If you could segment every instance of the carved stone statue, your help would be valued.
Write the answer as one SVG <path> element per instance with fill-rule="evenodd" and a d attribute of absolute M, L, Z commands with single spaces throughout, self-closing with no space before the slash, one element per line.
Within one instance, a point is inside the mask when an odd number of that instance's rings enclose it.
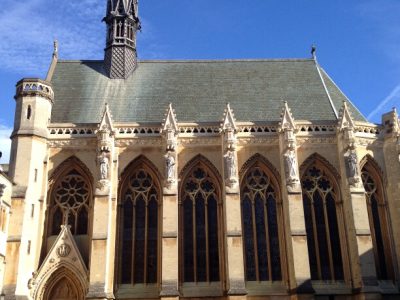
<path fill-rule="evenodd" d="M 284 155 L 285 167 L 286 171 L 286 175 L 289 183 L 292 183 L 298 181 L 298 175 L 296 157 L 295 152 L 292 150 L 288 150 Z"/>
<path fill-rule="evenodd" d="M 227 149 L 230 151 L 234 151 L 236 147 L 236 137 L 235 132 L 233 127 L 232 129 L 232 126 L 228 124 L 226 129 L 225 132 L 226 149 Z"/>
<path fill-rule="evenodd" d="M 350 151 L 350 152 L 346 159 L 348 171 L 348 174 L 350 178 L 355 178 L 359 176 L 358 172 L 357 155 L 355 151 Z"/>
<path fill-rule="evenodd" d="M 223 157 L 225 157 L 226 172 L 226 177 L 229 181 L 234 182 L 236 178 L 236 162 L 235 155 L 234 151 L 227 151 L 227 154 Z"/>
<path fill-rule="evenodd" d="M 167 153 L 165 157 L 166 159 L 166 171 L 167 179 L 169 182 L 173 182 L 175 179 L 175 160 L 172 154 L 168 153 Z"/>
<path fill-rule="evenodd" d="M 347 172 L 349 183 L 352 186 L 358 188 L 358 187 L 362 187 L 362 184 L 358 167 L 358 164 L 357 155 L 355 151 L 350 149 L 348 154 L 345 158 Z"/>
<path fill-rule="evenodd" d="M 100 169 L 100 179 L 103 180 L 107 180 L 109 175 L 109 160 L 106 154 L 103 153 L 100 157 L 99 159 Z"/>

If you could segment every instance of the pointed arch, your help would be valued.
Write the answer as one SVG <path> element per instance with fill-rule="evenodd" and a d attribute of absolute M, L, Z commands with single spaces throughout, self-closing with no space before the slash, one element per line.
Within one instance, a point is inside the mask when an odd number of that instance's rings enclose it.
<path fill-rule="evenodd" d="M 223 226 L 222 217 L 222 182 L 221 177 L 216 169 L 208 159 L 201 155 L 198 155 L 188 162 L 181 172 L 181 183 L 179 188 L 180 194 L 179 208 L 180 248 L 180 279 L 181 283 L 198 283 L 223 282 L 223 275 L 222 230 Z"/>
<path fill-rule="evenodd" d="M 386 185 L 388 181 L 384 171 L 382 169 L 378 162 L 376 161 L 374 157 L 369 154 L 366 154 L 360 161 L 360 169 L 363 169 L 366 165 L 373 173 L 374 171 L 375 176 L 380 179 L 381 183 L 384 185 Z"/>
<path fill-rule="evenodd" d="M 395 274 L 393 264 L 393 254 L 391 244 L 391 234 L 387 202 L 384 186 L 384 177 L 383 173 L 375 159 L 368 154 L 361 161 L 361 176 L 366 198 L 369 222 L 373 244 L 376 272 L 378 280 L 395 280 Z"/>
<path fill-rule="evenodd" d="M 345 279 L 345 274 L 344 263 L 347 259 L 346 253 L 344 219 L 340 188 L 338 183 L 339 175 L 335 168 L 324 158 L 315 152 L 302 165 L 300 169 L 301 173 L 301 180 L 303 199 L 303 204 L 307 237 L 311 275 L 311 280 L 331 280 L 336 281 Z"/>
<path fill-rule="evenodd" d="M 89 236 L 91 235 L 93 202 L 93 177 L 90 171 L 82 161 L 75 156 L 71 156 L 62 162 L 54 171 L 50 176 L 47 200 L 46 218 L 41 257 L 42 262 L 56 237 L 61 232 L 61 225 L 67 224 L 71 226 L 71 233 L 77 237 L 80 250 L 86 264 L 88 264 L 90 252 L 90 245 Z"/>
<path fill-rule="evenodd" d="M 198 163 L 201 163 L 205 165 L 214 175 L 216 179 L 219 183 L 221 187 L 222 185 L 222 176 L 221 176 L 219 171 L 218 170 L 210 160 L 201 154 L 198 154 L 188 161 L 182 169 L 179 174 L 179 178 L 181 179 L 185 177 L 190 169 L 195 165 Z"/>
<path fill-rule="evenodd" d="M 72 168 L 76 168 L 78 169 L 80 173 L 84 174 L 89 182 L 93 185 L 94 179 L 92 178 L 94 178 L 92 173 L 85 163 L 77 157 L 75 156 L 70 156 L 57 166 L 51 174 L 49 181 L 49 185 L 51 186 L 57 179 L 65 173 Z"/>
<path fill-rule="evenodd" d="M 259 154 L 254 154 L 242 167 L 240 173 L 240 187 L 242 222 L 244 246 L 245 269 L 246 281 L 262 282 L 269 281 L 283 281 L 287 278 L 286 265 L 286 251 L 284 235 L 284 224 L 282 204 L 280 189 L 281 186 L 278 172 L 266 158 Z"/>
<path fill-rule="evenodd" d="M 81 280 L 69 267 L 61 266 L 52 273 L 43 285 L 43 286 L 38 289 L 38 292 L 33 299 L 54 300 L 61 299 L 80 300 L 84 300 L 86 295 L 87 291 L 86 283 Z"/>
<path fill-rule="evenodd" d="M 90 171 L 84 163 L 75 156 L 71 156 L 59 165 L 52 174 L 49 180 L 49 186 L 47 206 L 47 217 L 46 236 L 51 236 L 58 235 L 61 229 L 60 225 L 67 224 L 71 225 L 71 230 L 74 235 L 88 235 L 91 227 L 90 217 L 93 204 L 93 177 Z"/>
<path fill-rule="evenodd" d="M 275 180 L 276 180 L 278 185 L 280 186 L 279 181 L 280 176 L 279 172 L 271 162 L 265 157 L 259 153 L 256 153 L 247 160 L 246 161 L 242 166 L 239 172 L 239 178 L 243 178 L 244 173 L 255 163 L 261 163 L 265 165 L 272 174 L 274 179 Z"/>
<path fill-rule="evenodd" d="M 300 173 L 302 177 L 304 173 L 312 164 L 317 163 L 321 165 L 331 173 L 334 178 L 336 178 L 335 182 L 339 182 L 340 178 L 341 178 L 340 174 L 337 170 L 326 158 L 321 155 L 317 153 L 314 153 L 308 157 L 301 165 L 300 168 Z"/>
<path fill-rule="evenodd" d="M 156 290 L 160 279 L 159 277 L 160 271 L 159 261 L 160 251 L 160 234 L 162 195 L 161 176 L 154 164 L 148 159 L 142 155 L 131 162 L 124 170 L 121 175 L 120 179 L 118 203 L 119 211 L 118 210 L 119 245 L 117 245 L 118 261 L 117 276 L 119 284 L 131 288 L 136 284 L 149 286 L 153 285 Z"/>
<path fill-rule="evenodd" d="M 123 185 L 124 182 L 132 171 L 139 167 L 144 167 L 148 169 L 152 174 L 157 182 L 157 183 L 161 188 L 161 183 L 163 179 L 163 177 L 161 173 L 154 163 L 144 155 L 140 155 L 133 160 L 124 168 L 119 177 L 120 185 L 119 183 L 119 188 L 122 188 L 124 184 Z"/>

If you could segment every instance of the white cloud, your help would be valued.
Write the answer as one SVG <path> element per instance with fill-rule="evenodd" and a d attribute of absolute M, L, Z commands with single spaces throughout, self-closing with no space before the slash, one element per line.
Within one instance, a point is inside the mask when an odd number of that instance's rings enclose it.
<path fill-rule="evenodd" d="M 4 0 L 0 9 L 1 16 L 0 20 L 0 41 L 0 56 L 2 60 L 2 68 L 6 70 L 20 73 L 43 76 L 47 71 L 51 58 L 53 38 L 59 40 L 61 58 L 89 59 L 98 58 L 102 55 L 102 49 L 104 40 L 103 31 L 98 29 L 102 26 L 100 22 L 104 12 L 105 2 L 99 5 L 98 0 L 64 1 L 36 0 L 17 1 Z"/>
<path fill-rule="evenodd" d="M 53 40 L 57 39 L 59 43 L 59 59 L 102 59 L 105 42 L 105 24 L 100 22 L 105 15 L 106 0 L 73 0 L 63 1 L 41 0 L 26 0 L 22 1 L 8 0 L 1 0 L 0 12 L 1 16 L 0 21 L 0 41 L 0 56 L 2 60 L 2 69 L 28 76 L 45 76 L 49 66 L 53 49 Z M 139 57 L 154 58 L 163 58 L 165 46 L 157 44 L 157 39 L 150 23 L 142 18 L 144 31 L 138 34 L 139 44 Z"/>
<path fill-rule="evenodd" d="M 13 128 L 9 128 L 0 124 L 0 150 L 2 153 L 2 157 L 0 160 L 0 164 L 8 164 L 9 162 L 11 143 L 10 136 Z"/>

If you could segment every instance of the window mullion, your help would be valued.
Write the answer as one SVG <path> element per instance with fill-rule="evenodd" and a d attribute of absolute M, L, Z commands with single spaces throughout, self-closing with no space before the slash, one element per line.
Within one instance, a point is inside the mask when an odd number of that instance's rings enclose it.
<path fill-rule="evenodd" d="M 196 226 L 196 206 L 195 196 L 192 200 L 193 205 L 192 214 L 193 232 L 193 253 L 194 271 L 194 282 L 198 283 L 197 282 L 197 253 Z"/>
<path fill-rule="evenodd" d="M 144 247 L 144 268 L 143 281 L 146 285 L 147 283 L 147 268 L 148 250 L 148 211 L 149 207 L 148 205 L 149 203 L 147 198 L 145 198 L 146 202 L 145 203 L 145 228 Z"/>
<path fill-rule="evenodd" d="M 264 219 L 266 235 L 266 244 L 268 267 L 269 280 L 272 280 L 272 276 L 271 257 L 271 246 L 269 236 L 268 214 L 268 203 L 267 199 L 263 199 L 264 201 L 263 209 L 264 211 Z M 265 198 L 265 195 L 261 195 L 264 196 Z"/>
<path fill-rule="evenodd" d="M 136 198 L 133 204 L 133 208 L 132 227 L 132 256 L 131 275 L 131 280 L 132 284 L 135 284 L 134 268 L 135 264 L 135 257 L 136 233 Z M 129 200 L 127 201 L 131 201 L 133 200 Z"/>
<path fill-rule="evenodd" d="M 318 278 L 321 279 L 322 277 L 321 265 L 320 258 L 319 247 L 318 236 L 317 232 L 316 223 L 314 199 L 314 196 L 315 190 L 310 197 L 311 204 L 312 224 L 313 232 L 314 236 L 314 240 L 315 252 L 317 264 Z"/>
<path fill-rule="evenodd" d="M 204 207 L 205 211 L 205 228 L 206 246 L 206 278 L 207 282 L 210 282 L 210 278 L 209 261 L 209 239 L 208 213 L 208 200 L 205 196 L 204 199 L 205 203 Z"/>
<path fill-rule="evenodd" d="M 373 244 L 373 249 L 375 260 L 375 265 L 377 272 L 377 277 L 379 278 L 381 274 L 381 269 L 379 256 L 378 249 L 376 234 L 375 229 L 375 225 L 373 217 L 373 212 L 372 203 L 370 197 L 370 195 L 367 195 L 367 207 L 369 220 L 371 236 Z"/>
<path fill-rule="evenodd" d="M 253 219 L 252 217 L 253 225 L 253 234 L 254 252 L 255 265 L 256 273 L 256 280 L 259 281 L 260 281 L 259 271 L 258 260 L 257 233 L 256 227 L 256 223 L 255 204 L 254 194 L 252 192 L 252 197 L 251 201 L 252 205 L 252 211 Z"/>
<path fill-rule="evenodd" d="M 330 269 L 331 277 L 332 280 L 335 280 L 334 266 L 333 262 L 333 258 L 331 245 L 330 230 L 330 225 L 328 217 L 327 208 L 327 204 L 326 195 L 323 194 L 323 206 L 325 225 L 325 230 L 327 239 L 327 243 L 329 260 Z M 336 203 L 334 203 L 335 213 L 336 215 Z M 341 251 L 341 249 L 338 249 L 338 251 Z"/>

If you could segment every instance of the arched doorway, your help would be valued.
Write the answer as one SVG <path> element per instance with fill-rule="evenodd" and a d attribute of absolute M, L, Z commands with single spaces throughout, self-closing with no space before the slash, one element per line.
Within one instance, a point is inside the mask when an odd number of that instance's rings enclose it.
<path fill-rule="evenodd" d="M 48 295 L 49 296 L 44 299 L 59 300 L 73 300 L 78 299 L 78 292 L 76 288 L 72 282 L 65 277 L 63 277 L 57 282 L 52 287 L 49 291 Z"/>
<path fill-rule="evenodd" d="M 39 297 L 39 299 L 48 300 L 84 300 L 86 294 L 83 288 L 81 283 L 74 273 L 68 269 L 63 267 L 57 271 L 52 275 L 48 281 L 48 284 L 45 284 L 44 289 L 43 297 Z M 39 295 L 41 294 L 39 291 Z"/>

